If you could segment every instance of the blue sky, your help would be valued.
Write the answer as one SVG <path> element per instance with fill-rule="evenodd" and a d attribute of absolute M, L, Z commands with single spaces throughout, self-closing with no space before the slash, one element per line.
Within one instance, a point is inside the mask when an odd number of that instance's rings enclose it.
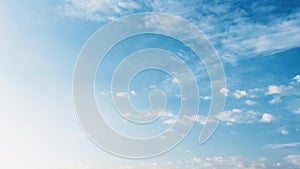
<path fill-rule="evenodd" d="M 289 169 L 300 168 L 300 56 L 300 4 L 298 0 L 286 1 L 178 1 L 134 1 L 84 0 L 34 1 L 24 2 L 13 1 L 0 3 L 0 38 L 0 113 L 2 117 L 0 121 L 0 168 L 49 169 L 75 169 L 176 168 L 215 168 L 220 169 L 233 168 L 266 169 L 280 168 Z M 150 47 L 169 50 L 185 61 L 197 78 L 200 98 L 200 109 L 193 128 L 185 140 L 172 150 L 161 156 L 149 159 L 139 160 L 124 159 L 110 154 L 99 148 L 86 137 L 78 122 L 73 104 L 72 85 L 73 72 L 77 58 L 82 47 L 93 33 L 108 23 L 122 16 L 140 12 L 164 12 L 180 16 L 192 23 L 206 35 L 215 47 L 222 61 L 227 81 L 227 88 L 221 91 L 227 99 L 221 122 L 213 136 L 204 144 L 198 144 L 198 138 L 210 105 L 210 82 L 206 71 L 201 63 L 190 50 L 174 39 L 155 35 L 143 35 L 130 38 L 116 45 L 107 55 L 97 74 L 95 91 L 98 104 L 102 104 L 110 93 L 109 87 L 111 75 L 118 62 L 136 50 Z M 121 119 L 115 111 L 107 111 L 103 115 L 113 128 L 124 134 L 139 137 L 155 135 L 167 129 L 176 121 L 180 92 L 169 76 L 159 71 L 149 71 L 138 75 L 132 82 L 129 93 L 115 93 L 119 98 L 129 94 L 133 105 L 137 105 L 138 110 L 146 110 L 149 106 L 147 100 L 150 91 L 155 88 L 165 91 L 168 99 L 165 116 L 149 126 L 136 126 Z M 112 105 L 105 103 L 110 110 Z"/>

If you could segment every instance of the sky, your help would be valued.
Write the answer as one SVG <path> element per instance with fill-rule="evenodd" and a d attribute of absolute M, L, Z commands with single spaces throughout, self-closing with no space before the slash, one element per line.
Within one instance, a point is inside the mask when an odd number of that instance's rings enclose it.
<path fill-rule="evenodd" d="M 240 1 L 233 0 L 219 1 L 193 0 L 189 1 L 169 0 L 164 1 L 102 0 L 17 1 L 13 0 L 8 2 L 0 1 L 0 116 L 0 168 L 15 169 L 19 168 L 30 169 L 157 169 L 177 168 L 200 169 L 212 168 L 219 169 L 236 168 L 259 169 L 293 169 L 300 168 L 300 53 L 300 2 L 296 0 Z M 97 70 L 95 81 L 95 97 L 98 107 L 103 109 L 102 116 L 113 129 L 124 135 L 141 138 L 160 134 L 178 121 L 181 100 L 180 86 L 174 78 L 164 72 L 156 70 L 145 71 L 136 75 L 131 81 L 128 91 L 111 92 L 112 76 L 119 63 L 134 52 L 148 48 L 155 48 L 167 50 L 184 62 L 195 76 L 199 91 L 199 110 L 196 115 L 185 118 L 195 123 L 187 137 L 170 151 L 156 157 L 144 159 L 130 159 L 116 156 L 100 148 L 89 139 L 78 121 L 74 104 L 72 87 L 75 65 L 83 47 L 97 30 L 121 17 L 142 12 L 160 12 L 182 17 L 204 33 L 216 50 L 223 65 L 227 86 L 218 91 L 227 98 L 222 116 L 216 116 L 220 123 L 211 137 L 203 144 L 198 143 L 200 132 L 207 122 L 205 120 L 211 104 L 211 81 L 203 63 L 193 51 L 176 39 L 155 34 L 136 35 L 119 42 L 108 52 Z M 132 105 L 138 110 L 145 112 L 143 117 L 151 117 L 162 112 L 158 111 L 148 115 L 146 111 L 150 108 L 149 95 L 154 88 L 164 91 L 167 101 L 162 117 L 149 125 L 139 125 L 123 119 L 114 107 L 111 97 L 120 98 L 129 98 Z M 124 113 L 126 118 L 136 118 L 130 113 Z M 130 67 L 138 66 L 134 62 Z M 162 23 L 169 21 L 161 19 Z"/>

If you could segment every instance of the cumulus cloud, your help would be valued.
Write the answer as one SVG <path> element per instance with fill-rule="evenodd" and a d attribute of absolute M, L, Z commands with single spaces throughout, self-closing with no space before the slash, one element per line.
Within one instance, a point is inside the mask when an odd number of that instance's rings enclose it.
<path fill-rule="evenodd" d="M 289 133 L 289 132 L 286 128 L 282 127 L 283 128 L 280 128 L 276 131 L 283 135 L 288 135 Z"/>
<path fill-rule="evenodd" d="M 300 75 L 297 75 L 292 79 L 300 83 Z"/>
<path fill-rule="evenodd" d="M 249 106 L 253 106 L 254 105 L 258 103 L 255 101 L 250 100 L 246 100 L 245 103 L 245 104 Z"/>
<path fill-rule="evenodd" d="M 285 159 L 286 161 L 298 167 L 300 167 L 300 154 L 295 154 L 297 155 L 288 155 Z"/>
<path fill-rule="evenodd" d="M 228 96 L 229 90 L 226 88 L 222 88 L 218 91 L 225 96 Z"/>
<path fill-rule="evenodd" d="M 246 91 L 236 90 L 233 95 L 234 95 L 235 98 L 239 99 L 245 96 L 247 96 L 247 92 Z"/>
<path fill-rule="evenodd" d="M 288 86 L 280 85 L 281 86 L 274 85 L 270 85 L 268 88 L 268 92 L 265 94 L 268 95 L 280 94 L 285 90 L 293 89 L 292 88 L 292 86 Z"/>
<path fill-rule="evenodd" d="M 270 85 L 268 88 L 268 93 L 267 91 L 266 95 L 278 94 L 282 93 L 283 87 L 283 86 Z"/>
<path fill-rule="evenodd" d="M 260 122 L 265 123 L 269 123 L 275 120 L 274 116 L 272 114 L 264 113 L 261 118 L 260 121 Z"/>

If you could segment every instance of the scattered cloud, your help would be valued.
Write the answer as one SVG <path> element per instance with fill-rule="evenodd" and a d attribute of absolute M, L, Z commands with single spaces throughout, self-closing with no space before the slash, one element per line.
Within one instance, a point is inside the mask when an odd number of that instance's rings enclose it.
<path fill-rule="evenodd" d="M 275 104 L 280 103 L 282 101 L 280 97 L 276 97 L 274 98 L 268 102 L 268 103 L 272 105 Z"/>
<path fill-rule="evenodd" d="M 264 113 L 261 118 L 260 121 L 260 122 L 265 123 L 269 123 L 275 120 L 274 116 L 270 114 L 266 113 Z"/>
<path fill-rule="evenodd" d="M 233 95 L 234 95 L 235 98 L 239 99 L 243 97 L 247 96 L 247 92 L 245 91 L 236 90 Z"/>
<path fill-rule="evenodd" d="M 286 161 L 298 167 L 300 167 L 300 154 L 296 154 L 298 155 L 288 155 L 285 159 Z"/>
<path fill-rule="evenodd" d="M 170 119 L 166 120 L 162 123 L 166 124 L 171 125 L 176 123 L 178 121 L 175 119 Z"/>
<path fill-rule="evenodd" d="M 233 156 L 225 157 L 221 156 L 217 156 L 215 157 L 206 157 L 204 158 L 194 157 L 190 159 L 184 160 L 179 160 L 160 162 L 155 162 L 141 163 L 135 166 L 131 166 L 131 168 L 129 169 L 141 169 L 139 168 L 148 169 L 170 169 L 179 168 L 200 169 L 232 169 L 230 168 L 239 169 L 265 169 L 269 167 L 265 158 L 249 159 L 237 156 Z M 117 169 L 126 169 L 128 168 L 120 167 Z"/>
<path fill-rule="evenodd" d="M 130 92 L 118 92 L 114 94 L 118 97 L 129 97 L 131 95 L 136 95 L 136 92 L 133 90 L 128 91 Z"/>
<path fill-rule="evenodd" d="M 161 110 L 159 110 L 157 111 L 143 113 L 135 114 L 129 112 L 125 113 L 124 114 L 123 116 L 127 118 L 140 119 L 152 119 L 156 117 L 158 117 L 164 119 L 174 118 L 176 117 L 172 112 Z"/>
<path fill-rule="evenodd" d="M 300 83 L 300 75 L 297 75 L 292 79 Z"/>
<path fill-rule="evenodd" d="M 295 142 L 293 143 L 278 144 L 269 144 L 265 145 L 266 148 L 275 149 L 289 148 L 294 147 L 299 147 L 300 146 L 300 142 Z"/>
<path fill-rule="evenodd" d="M 222 88 L 218 91 L 225 96 L 228 96 L 229 92 L 230 91 L 226 88 Z"/>
<path fill-rule="evenodd" d="M 119 92 L 115 94 L 117 97 L 128 97 L 128 92 Z"/>
<path fill-rule="evenodd" d="M 268 88 L 268 93 L 267 91 L 266 95 L 279 94 L 282 92 L 283 86 L 270 85 Z"/>
<path fill-rule="evenodd" d="M 292 88 L 292 86 L 288 86 L 280 85 L 281 86 L 274 85 L 270 85 L 268 88 L 268 92 L 265 94 L 268 95 L 280 94 L 285 90 L 293 89 Z"/>
<path fill-rule="evenodd" d="M 250 100 L 246 100 L 245 103 L 245 104 L 249 106 L 253 106 L 254 105 L 258 103 L 255 101 Z"/>
<path fill-rule="evenodd" d="M 289 135 L 289 132 L 286 128 L 282 127 L 280 128 L 276 131 L 283 135 Z"/>
<path fill-rule="evenodd" d="M 298 108 L 294 110 L 294 114 L 300 115 L 300 108 Z"/>
<path fill-rule="evenodd" d="M 259 112 L 255 112 L 251 110 L 245 112 L 239 109 L 231 109 L 233 110 L 225 111 L 223 112 L 221 116 L 219 116 L 219 119 L 224 122 L 226 122 L 226 125 L 239 124 L 244 124 L 242 123 L 250 124 L 258 121 L 260 114 Z"/>
<path fill-rule="evenodd" d="M 234 1 L 230 2 L 226 1 L 216 3 L 208 1 L 202 1 L 202 3 L 194 1 L 190 2 L 175 0 L 166 1 L 150 0 L 143 1 L 131 0 L 117 0 L 113 1 L 105 0 L 64 0 L 63 10 L 66 15 L 72 17 L 86 18 L 92 20 L 103 22 L 110 21 L 122 16 L 139 12 L 161 12 L 168 13 L 183 17 L 194 24 L 208 36 L 212 42 L 217 48 L 218 52 L 223 60 L 229 63 L 235 64 L 238 59 L 263 55 L 268 55 L 290 49 L 295 47 L 300 46 L 300 31 L 299 27 L 300 19 L 300 13 L 296 10 L 292 10 L 274 18 L 274 15 L 281 11 L 283 4 L 279 3 L 271 2 L 267 5 L 260 1 L 250 1 L 246 6 L 241 2 Z M 290 2 L 290 7 L 296 2 Z"/>
<path fill-rule="evenodd" d="M 204 100 L 210 100 L 211 98 L 211 96 L 205 96 L 201 98 Z"/>
<path fill-rule="evenodd" d="M 144 4 L 140 2 L 136 2 L 132 0 L 116 0 L 112 1 L 108 0 L 66 0 L 64 4 L 64 11 L 67 16 L 85 18 L 92 20 L 103 22 L 113 20 L 124 15 L 132 14 L 132 13 L 140 11 L 144 6 Z"/>

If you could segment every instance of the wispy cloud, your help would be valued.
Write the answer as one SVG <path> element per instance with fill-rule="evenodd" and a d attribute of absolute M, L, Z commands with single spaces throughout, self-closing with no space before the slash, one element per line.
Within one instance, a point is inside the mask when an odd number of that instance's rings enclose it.
<path fill-rule="evenodd" d="M 233 110 L 225 111 L 223 112 L 221 116 L 219 116 L 219 119 L 224 122 L 227 124 L 225 125 L 239 124 L 244 124 L 242 123 L 250 124 L 259 121 L 259 116 L 260 118 L 261 113 L 250 110 L 249 111 L 245 111 L 238 109 L 231 109 Z"/>
<path fill-rule="evenodd" d="M 285 159 L 286 161 L 298 167 L 300 167 L 300 154 L 295 154 L 297 155 L 288 155 Z"/>
<path fill-rule="evenodd" d="M 300 146 L 300 142 L 295 142 L 293 143 L 278 144 L 268 144 L 264 146 L 267 148 L 274 149 L 278 149 L 287 148 L 296 147 Z"/>
<path fill-rule="evenodd" d="M 122 1 L 118 0 L 114 1 L 104 0 L 66 0 L 63 7 L 66 15 L 73 17 L 79 17 L 102 22 L 106 22 L 128 14 L 140 12 L 164 12 L 180 16 L 188 20 L 193 23 L 208 36 L 216 47 L 223 60 L 232 63 L 236 63 L 238 59 L 263 55 L 267 55 L 300 46 L 300 12 L 293 10 L 293 4 L 298 2 L 289 2 L 290 8 L 284 12 L 282 9 L 284 4 L 272 2 L 266 4 L 264 1 L 250 1 L 246 4 L 236 1 L 219 1 L 216 3 L 213 1 L 181 1 L 177 0 L 161 1 L 157 0 L 149 1 L 151 0 L 144 1 L 128 0 Z"/>

